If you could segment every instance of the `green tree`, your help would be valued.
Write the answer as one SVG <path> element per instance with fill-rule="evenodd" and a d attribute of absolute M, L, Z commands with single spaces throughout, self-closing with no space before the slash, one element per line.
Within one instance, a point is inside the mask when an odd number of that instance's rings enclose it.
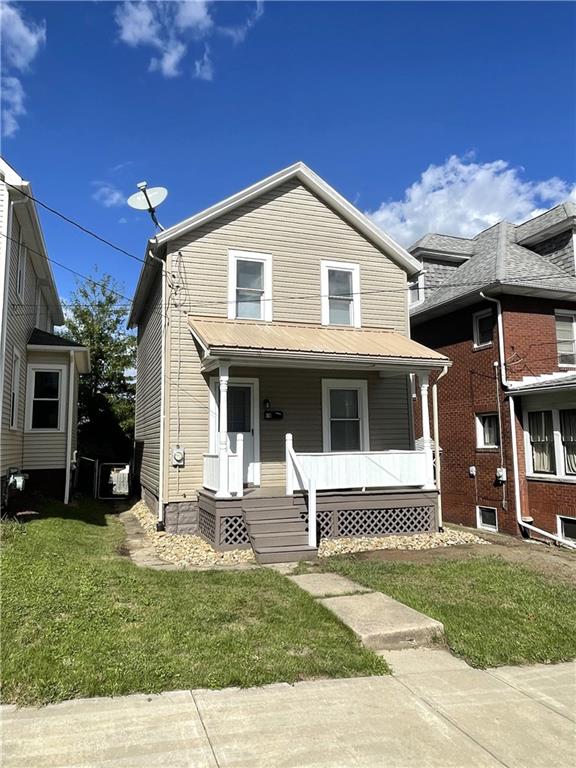
<path fill-rule="evenodd" d="M 136 353 L 135 337 L 127 331 L 128 304 L 121 296 L 123 289 L 109 273 L 100 275 L 96 268 L 91 279 L 78 281 L 67 310 L 63 335 L 88 347 L 90 351 L 91 372 L 80 377 L 78 439 L 80 453 L 97 458 L 105 458 L 112 461 L 128 459 L 132 450 L 134 431 L 134 411 L 135 389 L 133 377 Z"/>

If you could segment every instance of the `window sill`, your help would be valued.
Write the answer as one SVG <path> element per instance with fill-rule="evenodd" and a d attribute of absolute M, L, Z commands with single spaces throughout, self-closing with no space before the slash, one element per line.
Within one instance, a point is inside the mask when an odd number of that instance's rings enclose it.
<path fill-rule="evenodd" d="M 473 344 L 472 351 L 477 352 L 475 351 L 480 351 L 488 349 L 493 347 L 493 342 L 491 342 L 486 344 L 478 345 Z"/>
<path fill-rule="evenodd" d="M 481 453 L 499 453 L 501 447 L 497 446 L 476 446 L 476 452 Z"/>
<path fill-rule="evenodd" d="M 66 431 L 60 428 L 54 429 L 27 428 L 23 431 L 27 434 L 62 434 Z"/>
<path fill-rule="evenodd" d="M 558 363 L 558 367 L 560 368 L 567 369 L 576 369 L 576 363 L 572 364 Z"/>
<path fill-rule="evenodd" d="M 568 484 L 576 484 L 576 476 L 563 476 L 551 475 L 527 474 L 526 479 L 530 481 L 536 481 L 553 483 Z"/>

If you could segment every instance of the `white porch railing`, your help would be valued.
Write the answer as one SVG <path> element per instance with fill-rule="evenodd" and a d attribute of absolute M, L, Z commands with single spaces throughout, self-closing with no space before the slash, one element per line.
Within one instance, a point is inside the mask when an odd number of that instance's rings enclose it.
<path fill-rule="evenodd" d="M 286 434 L 286 495 L 291 496 L 293 494 L 295 487 L 308 492 L 308 544 L 312 547 L 317 547 L 317 527 L 316 504 L 316 482 L 315 478 L 307 473 L 293 449 L 293 439 L 291 434 Z"/>
<path fill-rule="evenodd" d="M 233 453 L 228 449 L 219 453 L 204 454 L 203 461 L 203 486 L 208 489 L 214 491 L 218 497 L 227 498 L 233 496 L 239 497 L 243 496 L 244 475 L 243 434 L 237 434 L 236 453 Z"/>

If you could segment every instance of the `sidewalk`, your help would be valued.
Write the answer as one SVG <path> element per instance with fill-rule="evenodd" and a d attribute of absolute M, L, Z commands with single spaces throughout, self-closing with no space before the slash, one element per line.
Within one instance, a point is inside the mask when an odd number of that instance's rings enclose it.
<path fill-rule="evenodd" d="M 163 765 L 172 768 L 383 768 L 482 768 L 486 766 L 514 766 L 518 768 L 568 768 L 576 763 L 575 719 L 576 663 L 476 671 L 443 650 L 420 649 L 382 652 L 394 670 L 394 676 L 302 682 L 293 686 L 280 684 L 250 689 L 202 690 L 71 701 L 38 709 L 2 708 L 3 768 L 156 768 Z"/>

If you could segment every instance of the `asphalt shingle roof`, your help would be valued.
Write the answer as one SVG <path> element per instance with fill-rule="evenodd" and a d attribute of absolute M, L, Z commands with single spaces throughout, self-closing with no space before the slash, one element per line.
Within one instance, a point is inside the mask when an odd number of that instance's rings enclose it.
<path fill-rule="evenodd" d="M 42 346 L 83 347 L 83 345 L 79 343 L 61 336 L 44 331 L 34 327 L 27 344 Z"/>

